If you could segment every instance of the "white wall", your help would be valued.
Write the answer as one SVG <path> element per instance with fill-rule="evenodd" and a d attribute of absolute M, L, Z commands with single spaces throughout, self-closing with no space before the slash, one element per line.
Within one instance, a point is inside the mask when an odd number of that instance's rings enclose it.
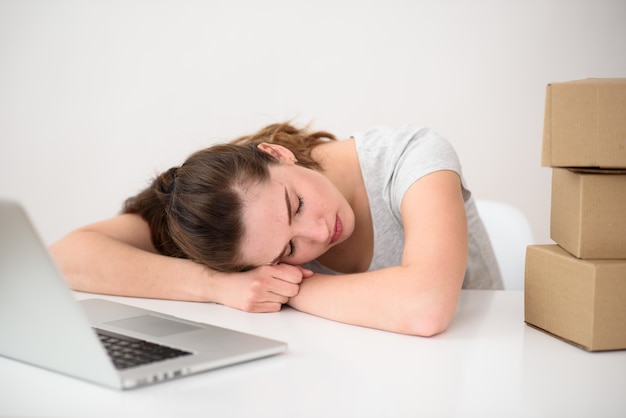
<path fill-rule="evenodd" d="M 476 196 L 508 202 L 520 208 L 530 219 L 538 242 L 549 242 L 550 169 L 540 167 L 540 159 L 545 87 L 549 82 L 594 77 L 626 77 L 626 2 L 622 0 L 421 1 L 417 0 L 214 1 L 54 1 L 0 0 L 0 195 L 23 201 L 48 244 L 79 225 L 114 215 L 125 198 L 139 190 L 155 172 L 178 163 L 192 150 L 254 130 L 267 123 L 293 118 L 299 123 L 312 122 L 314 128 L 331 130 L 342 137 L 377 124 L 421 123 L 437 130 L 454 144 L 463 161 L 466 177 Z"/>

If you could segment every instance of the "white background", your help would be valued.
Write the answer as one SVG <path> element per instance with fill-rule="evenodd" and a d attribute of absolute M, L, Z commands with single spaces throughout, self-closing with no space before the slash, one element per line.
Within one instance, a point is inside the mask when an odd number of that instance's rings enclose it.
<path fill-rule="evenodd" d="M 626 0 L 424 1 L 420 0 L 210 1 L 44 1 L 0 0 L 0 196 L 23 201 L 47 244 L 77 226 L 117 214 L 124 199 L 141 189 L 156 172 L 178 164 L 193 150 L 256 130 L 265 124 L 288 119 L 330 131 L 342 138 L 375 125 L 416 123 L 432 127 L 452 142 L 461 157 L 468 183 L 478 198 L 499 200 L 518 206 L 530 219 L 537 242 L 549 242 L 550 170 L 540 165 L 545 89 L 547 83 L 593 77 L 626 77 Z"/>

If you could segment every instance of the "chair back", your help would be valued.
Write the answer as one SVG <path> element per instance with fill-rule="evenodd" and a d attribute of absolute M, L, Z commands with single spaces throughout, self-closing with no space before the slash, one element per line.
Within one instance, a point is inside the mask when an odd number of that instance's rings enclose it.
<path fill-rule="evenodd" d="M 500 269 L 506 290 L 524 290 L 525 259 L 526 247 L 534 243 L 532 231 L 529 221 L 521 211 L 512 205 L 497 201 L 477 199 L 476 204 L 491 241 Z"/>

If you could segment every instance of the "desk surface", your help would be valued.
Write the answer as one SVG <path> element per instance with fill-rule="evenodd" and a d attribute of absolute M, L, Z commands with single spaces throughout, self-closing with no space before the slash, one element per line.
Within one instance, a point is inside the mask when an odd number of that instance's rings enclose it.
<path fill-rule="evenodd" d="M 626 351 L 589 353 L 526 326 L 523 321 L 523 292 L 503 291 L 463 291 L 456 316 L 448 331 L 434 338 L 418 338 L 341 324 L 288 309 L 272 314 L 249 314 L 219 305 L 116 297 L 106 298 L 198 321 L 206 322 L 289 342 L 289 351 L 285 354 L 221 369 L 132 391 L 119 392 L 0 357 L 0 416 L 148 416 L 291 417 L 463 417 L 626 417 Z M 76 292 L 78 300 L 94 296 Z"/>

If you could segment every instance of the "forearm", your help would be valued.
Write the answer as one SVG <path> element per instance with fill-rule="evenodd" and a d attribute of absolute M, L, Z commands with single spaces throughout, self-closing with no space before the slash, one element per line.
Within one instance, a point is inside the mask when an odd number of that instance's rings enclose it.
<path fill-rule="evenodd" d="M 205 266 L 186 260 L 156 254 L 147 243 L 140 240 L 133 245 L 86 227 L 71 233 L 50 247 L 51 252 L 71 287 L 76 290 L 103 294 L 203 302 L 213 302 L 250 312 L 276 312 L 292 296 L 297 294 L 300 281 L 311 273 L 298 267 L 286 265 L 266 266 L 243 273 L 226 273 L 214 271 Z"/>
<path fill-rule="evenodd" d="M 447 327 L 455 312 L 460 292 L 460 281 L 458 277 L 440 277 L 404 267 L 393 267 L 377 271 L 357 274 L 331 276 L 317 274 L 301 282 L 299 295 L 290 299 L 289 304 L 296 309 L 332 320 L 357 325 L 412 335 L 429 336 L 442 332 Z"/>
<path fill-rule="evenodd" d="M 74 290 L 114 295 L 197 301 L 214 301 L 210 291 L 210 275 L 203 267 L 188 260 L 171 258 L 140 249 L 94 231 L 77 231 L 68 235 L 50 247 L 50 251 L 69 284 Z"/>

